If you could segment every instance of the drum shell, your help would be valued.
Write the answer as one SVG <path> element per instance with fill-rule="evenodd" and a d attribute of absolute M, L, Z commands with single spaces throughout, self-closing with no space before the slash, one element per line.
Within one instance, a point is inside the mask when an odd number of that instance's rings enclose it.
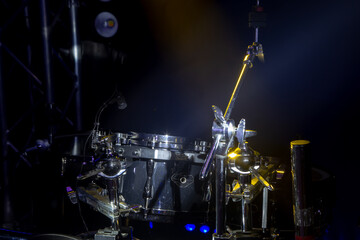
<path fill-rule="evenodd" d="M 207 212 L 209 203 L 203 200 L 205 192 L 208 182 L 199 180 L 199 173 L 202 165 L 198 163 L 194 163 L 190 161 L 172 160 L 166 161 L 154 161 L 154 168 L 151 180 L 152 186 L 152 192 L 148 207 L 150 216 L 172 216 L 184 213 L 195 215 L 199 214 L 203 214 Z M 145 207 L 144 188 L 148 178 L 147 169 L 147 163 L 148 159 L 137 159 L 132 161 L 130 167 L 128 167 L 126 173 L 123 177 L 123 184 L 121 194 L 125 199 L 126 203 L 130 205 L 139 204 Z M 137 218 L 140 216 L 132 216 Z"/>

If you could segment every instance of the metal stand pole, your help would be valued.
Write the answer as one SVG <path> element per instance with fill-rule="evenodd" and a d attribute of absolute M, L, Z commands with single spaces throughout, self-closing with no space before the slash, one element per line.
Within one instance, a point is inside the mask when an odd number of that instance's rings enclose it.
<path fill-rule="evenodd" d="M 149 159 L 147 162 L 147 179 L 144 188 L 143 197 L 145 200 L 144 218 L 146 219 L 149 211 L 149 206 L 151 198 L 152 200 L 153 194 L 153 178 L 155 163 L 153 159 Z"/>
<path fill-rule="evenodd" d="M 226 217 L 225 212 L 225 173 L 224 162 L 226 157 L 222 156 L 216 156 L 215 168 L 216 170 L 216 176 L 215 180 L 216 186 L 216 235 L 219 236 L 223 236 L 226 231 L 225 221 Z"/>
<path fill-rule="evenodd" d="M 1 151 L 1 156 L 0 160 L 2 160 L 2 184 L 1 189 L 2 187 L 3 207 L 3 226 L 8 228 L 8 225 L 13 223 L 13 210 L 11 200 L 10 190 L 9 171 L 10 167 L 9 166 L 9 160 L 7 156 L 8 155 L 7 138 L 7 124 L 6 119 L 4 97 L 3 80 L 3 66 L 2 43 L 2 29 L 0 29 L 0 131 L 1 147 L 0 145 Z"/>
<path fill-rule="evenodd" d="M 117 178 L 115 178 L 107 180 L 107 185 L 109 197 L 109 201 L 111 205 L 115 208 L 119 208 L 119 199 L 118 186 L 118 182 Z M 118 217 L 114 218 L 113 218 L 111 222 L 112 222 L 112 230 L 119 231 L 120 231 L 120 221 Z"/>
<path fill-rule="evenodd" d="M 78 17 L 78 10 L 79 4 L 78 0 L 69 0 L 70 16 L 71 19 L 72 48 L 71 52 L 74 63 L 74 81 L 75 103 L 75 128 L 76 132 L 80 132 L 82 129 L 82 102 L 81 79 L 81 52 L 79 39 L 77 19 Z M 74 146 L 81 146 L 80 140 L 77 135 L 74 138 Z M 72 151 L 72 155 L 80 155 L 80 148 L 74 147 Z"/>
<path fill-rule="evenodd" d="M 48 134 L 50 145 L 53 141 L 54 129 L 53 117 L 54 109 L 54 91 L 53 86 L 52 63 L 51 58 L 50 41 L 49 37 L 50 33 L 48 23 L 47 9 L 46 0 L 40 0 L 41 23 L 41 30 L 43 51 L 44 67 L 45 78 L 46 86 L 46 101 L 48 109 L 49 125 L 49 130 Z"/>
<path fill-rule="evenodd" d="M 231 113 L 239 93 L 239 91 L 243 83 L 243 81 L 241 81 L 244 77 L 244 76 L 247 72 L 252 66 L 252 63 L 255 57 L 255 55 L 250 53 L 251 49 L 250 49 L 245 57 L 243 61 L 243 66 L 238 78 L 237 82 L 233 91 L 232 95 L 230 99 L 226 110 L 224 116 L 225 120 L 229 120 L 230 118 Z M 253 46 L 249 46 L 249 48 L 251 47 Z"/>
<path fill-rule="evenodd" d="M 268 211 L 268 191 L 269 191 L 267 187 L 264 187 L 263 190 L 263 195 L 262 212 L 262 227 L 263 233 L 265 233 L 267 229 L 267 225 Z"/>
<path fill-rule="evenodd" d="M 251 207 L 249 203 L 247 203 L 245 199 L 242 199 L 241 203 L 241 207 L 242 211 L 241 218 L 242 222 L 241 223 L 241 232 L 244 233 L 248 233 L 252 231 L 252 214 Z"/>
<path fill-rule="evenodd" d="M 75 96 L 75 106 L 76 110 L 75 123 L 76 131 L 81 131 L 83 127 L 82 124 L 82 102 L 81 79 L 81 51 L 79 37 L 77 20 L 78 18 L 78 11 L 79 4 L 78 0 L 69 0 L 70 10 L 71 23 L 72 43 L 72 55 L 74 62 L 74 73 L 75 77 L 74 88 L 76 89 Z"/>
<path fill-rule="evenodd" d="M 243 196 L 241 202 L 241 229 L 240 229 L 242 233 L 250 233 L 252 230 L 252 211 L 248 197 Z M 239 181 L 240 185 L 245 189 L 243 191 L 248 188 L 251 184 L 251 174 L 239 174 Z"/>

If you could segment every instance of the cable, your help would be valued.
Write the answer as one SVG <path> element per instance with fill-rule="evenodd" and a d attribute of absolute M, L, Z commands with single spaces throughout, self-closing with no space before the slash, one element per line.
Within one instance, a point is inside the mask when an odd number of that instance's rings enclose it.
<path fill-rule="evenodd" d="M 49 240 L 53 239 L 54 240 L 58 239 L 75 240 L 80 240 L 79 238 L 72 236 L 60 234 L 39 234 L 41 235 L 37 235 L 29 239 L 34 240 Z"/>
<path fill-rule="evenodd" d="M 86 148 L 90 138 L 93 140 L 96 136 L 95 137 L 95 133 L 99 131 L 99 125 L 100 117 L 101 115 L 104 110 L 114 98 L 118 92 L 116 88 L 114 92 L 110 97 L 110 98 L 105 101 L 96 113 L 95 118 L 94 126 L 92 130 L 86 139 L 83 150 L 83 162 L 85 162 L 86 158 Z M 80 202 L 78 194 L 76 194 L 78 205 L 78 207 L 79 215 L 86 231 L 89 235 L 89 230 L 86 222 L 83 216 L 80 204 Z M 83 174 L 82 173 L 84 164 L 81 164 L 79 175 Z M 77 191 L 79 181 L 80 180 L 76 179 L 75 188 Z"/>
<path fill-rule="evenodd" d="M 100 122 L 100 118 L 102 113 L 108 106 L 110 104 L 116 100 L 116 95 L 117 97 L 118 91 L 116 87 L 115 90 L 111 96 L 104 102 L 97 112 L 95 116 L 95 119 L 94 126 L 87 138 L 84 144 L 83 153 L 83 163 L 85 162 L 86 158 L 86 148 L 90 139 L 90 137 L 92 142 L 94 141 L 95 135 L 99 130 Z M 80 202 L 78 194 L 76 194 L 76 199 L 77 197 L 79 215 L 86 231 L 88 235 L 89 233 L 90 235 L 89 230 L 85 220 L 83 216 L 80 204 Z M 75 187 L 76 191 L 78 189 L 79 179 L 76 179 Z M 79 175 L 83 174 L 82 173 L 84 164 L 81 164 Z"/>
<path fill-rule="evenodd" d="M 80 204 L 80 200 L 77 194 L 76 195 L 76 196 L 78 204 L 79 215 L 86 231 L 89 235 L 89 230 L 85 220 L 83 216 Z M 86 147 L 88 142 L 90 138 L 90 137 L 94 134 L 90 133 L 86 140 L 84 144 L 83 153 L 83 162 L 85 162 L 86 156 Z M 76 192 L 77 193 L 77 192 L 79 180 L 77 178 L 76 180 L 75 186 Z M 82 163 L 80 168 L 79 175 L 83 174 L 82 173 L 83 168 L 84 164 Z"/>

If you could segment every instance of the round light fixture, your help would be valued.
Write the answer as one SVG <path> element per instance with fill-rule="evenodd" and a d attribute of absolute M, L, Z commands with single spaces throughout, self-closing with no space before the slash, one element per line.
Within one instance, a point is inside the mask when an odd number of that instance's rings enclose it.
<path fill-rule="evenodd" d="M 103 37 L 108 38 L 113 37 L 116 33 L 118 29 L 118 22 L 116 18 L 112 13 L 108 12 L 100 12 L 95 19 L 95 28 L 98 34 Z"/>

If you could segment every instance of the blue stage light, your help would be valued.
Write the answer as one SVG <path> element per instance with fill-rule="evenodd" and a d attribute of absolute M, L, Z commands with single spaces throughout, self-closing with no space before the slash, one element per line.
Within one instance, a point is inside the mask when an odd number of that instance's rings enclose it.
<path fill-rule="evenodd" d="M 150 221 L 149 224 L 150 229 L 153 229 L 153 222 Z"/>
<path fill-rule="evenodd" d="M 195 229 L 195 225 L 193 224 L 186 224 L 185 227 L 186 230 L 189 231 L 193 231 Z"/>
<path fill-rule="evenodd" d="M 210 227 L 206 225 L 204 225 L 200 227 L 200 231 L 203 233 L 208 233 L 210 231 Z"/>

